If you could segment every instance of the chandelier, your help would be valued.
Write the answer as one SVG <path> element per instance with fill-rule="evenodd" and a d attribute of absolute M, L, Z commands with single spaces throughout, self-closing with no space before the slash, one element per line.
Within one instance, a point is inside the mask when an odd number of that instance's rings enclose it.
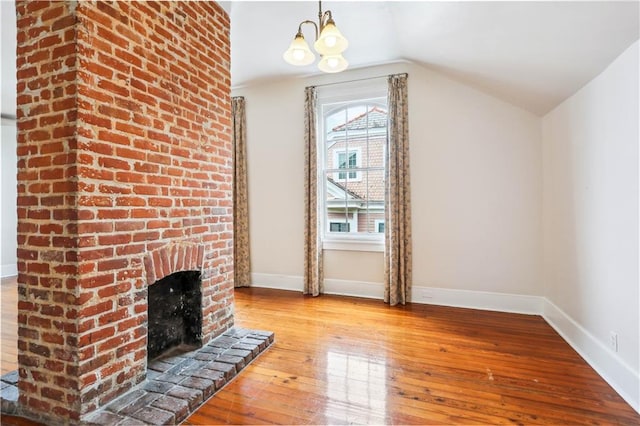
<path fill-rule="evenodd" d="M 348 42 L 337 28 L 329 10 L 322 12 L 322 8 L 321 1 L 319 1 L 318 25 L 314 21 L 308 20 L 302 21 L 299 25 L 298 31 L 294 39 L 288 49 L 284 52 L 283 57 L 285 61 L 293 65 L 302 66 L 312 64 L 315 60 L 315 56 L 304 38 L 302 31 L 303 24 L 312 24 L 315 28 L 315 39 L 314 48 L 317 53 L 322 55 L 317 67 L 322 71 L 329 73 L 341 72 L 347 68 L 348 63 L 342 54 L 348 46 Z"/>

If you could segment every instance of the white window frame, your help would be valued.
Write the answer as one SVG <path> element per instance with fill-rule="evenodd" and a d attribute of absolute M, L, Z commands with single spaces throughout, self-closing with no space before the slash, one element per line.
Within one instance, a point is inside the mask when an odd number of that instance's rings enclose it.
<path fill-rule="evenodd" d="M 327 173 L 325 169 L 327 151 L 324 138 L 325 132 L 325 113 L 329 115 L 331 106 L 349 102 L 358 103 L 364 103 L 383 105 L 386 109 L 387 87 L 386 77 L 364 81 L 319 87 L 317 91 L 318 99 L 317 106 L 318 176 L 320 180 L 318 185 L 320 228 L 323 249 L 330 250 L 363 251 L 384 252 L 384 233 L 359 233 L 352 223 L 350 227 L 350 232 L 346 233 L 340 232 L 329 233 L 327 213 L 327 207 L 325 203 L 327 191 Z M 362 164 L 362 156 L 358 155 L 356 160 Z M 351 151 L 359 148 L 348 148 L 343 149 Z M 387 149 L 385 145 L 383 154 L 386 156 Z M 384 98 L 386 102 L 379 102 Z"/>
<path fill-rule="evenodd" d="M 376 230 L 377 233 L 385 235 L 384 234 L 385 232 L 380 232 L 379 229 L 379 225 L 381 224 L 385 224 L 385 220 L 380 220 L 376 219 L 375 221 L 374 219 L 374 226 Z M 386 232 L 386 224 L 385 226 L 385 230 Z"/>

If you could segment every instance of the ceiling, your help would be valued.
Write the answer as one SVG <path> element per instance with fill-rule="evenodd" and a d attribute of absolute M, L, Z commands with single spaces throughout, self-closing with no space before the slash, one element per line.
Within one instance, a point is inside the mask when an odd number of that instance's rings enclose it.
<path fill-rule="evenodd" d="M 566 2 L 554 1 L 535 2 L 427 1 L 422 2 L 325 1 L 322 8 L 331 10 L 336 24 L 351 43 L 344 55 L 352 68 L 402 61 L 409 61 L 443 73 L 448 76 L 542 116 L 601 72 L 621 53 L 639 38 L 639 1 Z M 282 56 L 296 32 L 300 22 L 306 19 L 317 20 L 318 3 L 314 1 L 292 2 L 255 2 L 233 1 L 222 5 L 230 12 L 232 52 L 231 56 L 232 86 L 239 87 L 262 81 L 290 76 L 307 76 L 318 72 L 314 64 L 304 67 L 294 67 L 283 61 Z M 313 41 L 313 27 L 308 25 L 302 28 L 308 41 Z"/>
<path fill-rule="evenodd" d="M 345 54 L 351 69 L 392 62 L 409 61 L 443 73 L 452 78 L 540 115 L 544 114 L 575 92 L 599 73 L 639 37 L 639 1 L 565 2 L 554 1 L 536 2 L 438 2 L 326 1 L 322 8 L 331 10 L 337 25 L 351 43 Z M 234 1 L 221 3 L 231 16 L 232 67 L 232 83 L 234 87 L 290 76 L 307 76 L 318 72 L 314 65 L 300 68 L 285 63 L 282 56 L 302 20 L 317 19 L 317 1 L 283 2 L 262 1 L 256 2 Z M 2 114 L 15 115 L 15 59 L 8 59 L 15 50 L 15 12 L 12 2 L 0 1 Z M 304 30 L 308 40 L 313 38 L 311 26 L 306 26 Z"/>

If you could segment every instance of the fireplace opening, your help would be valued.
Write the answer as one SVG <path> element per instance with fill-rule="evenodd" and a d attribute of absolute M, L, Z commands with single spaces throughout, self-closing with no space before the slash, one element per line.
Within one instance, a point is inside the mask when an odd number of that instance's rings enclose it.
<path fill-rule="evenodd" d="M 157 281 L 148 287 L 148 331 L 147 358 L 151 360 L 175 347 L 182 346 L 198 347 L 202 346 L 202 306 L 201 275 L 199 271 L 184 271 L 172 274 Z"/>

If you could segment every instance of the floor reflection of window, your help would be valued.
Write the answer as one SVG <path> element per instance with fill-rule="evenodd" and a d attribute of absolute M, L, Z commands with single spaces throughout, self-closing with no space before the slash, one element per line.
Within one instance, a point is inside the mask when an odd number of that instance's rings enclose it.
<path fill-rule="evenodd" d="M 363 356 L 332 352 L 328 352 L 327 357 L 327 394 L 329 399 L 325 413 L 328 418 L 343 422 L 368 424 L 384 422 L 386 413 L 386 368 L 383 360 L 367 358 Z"/>

